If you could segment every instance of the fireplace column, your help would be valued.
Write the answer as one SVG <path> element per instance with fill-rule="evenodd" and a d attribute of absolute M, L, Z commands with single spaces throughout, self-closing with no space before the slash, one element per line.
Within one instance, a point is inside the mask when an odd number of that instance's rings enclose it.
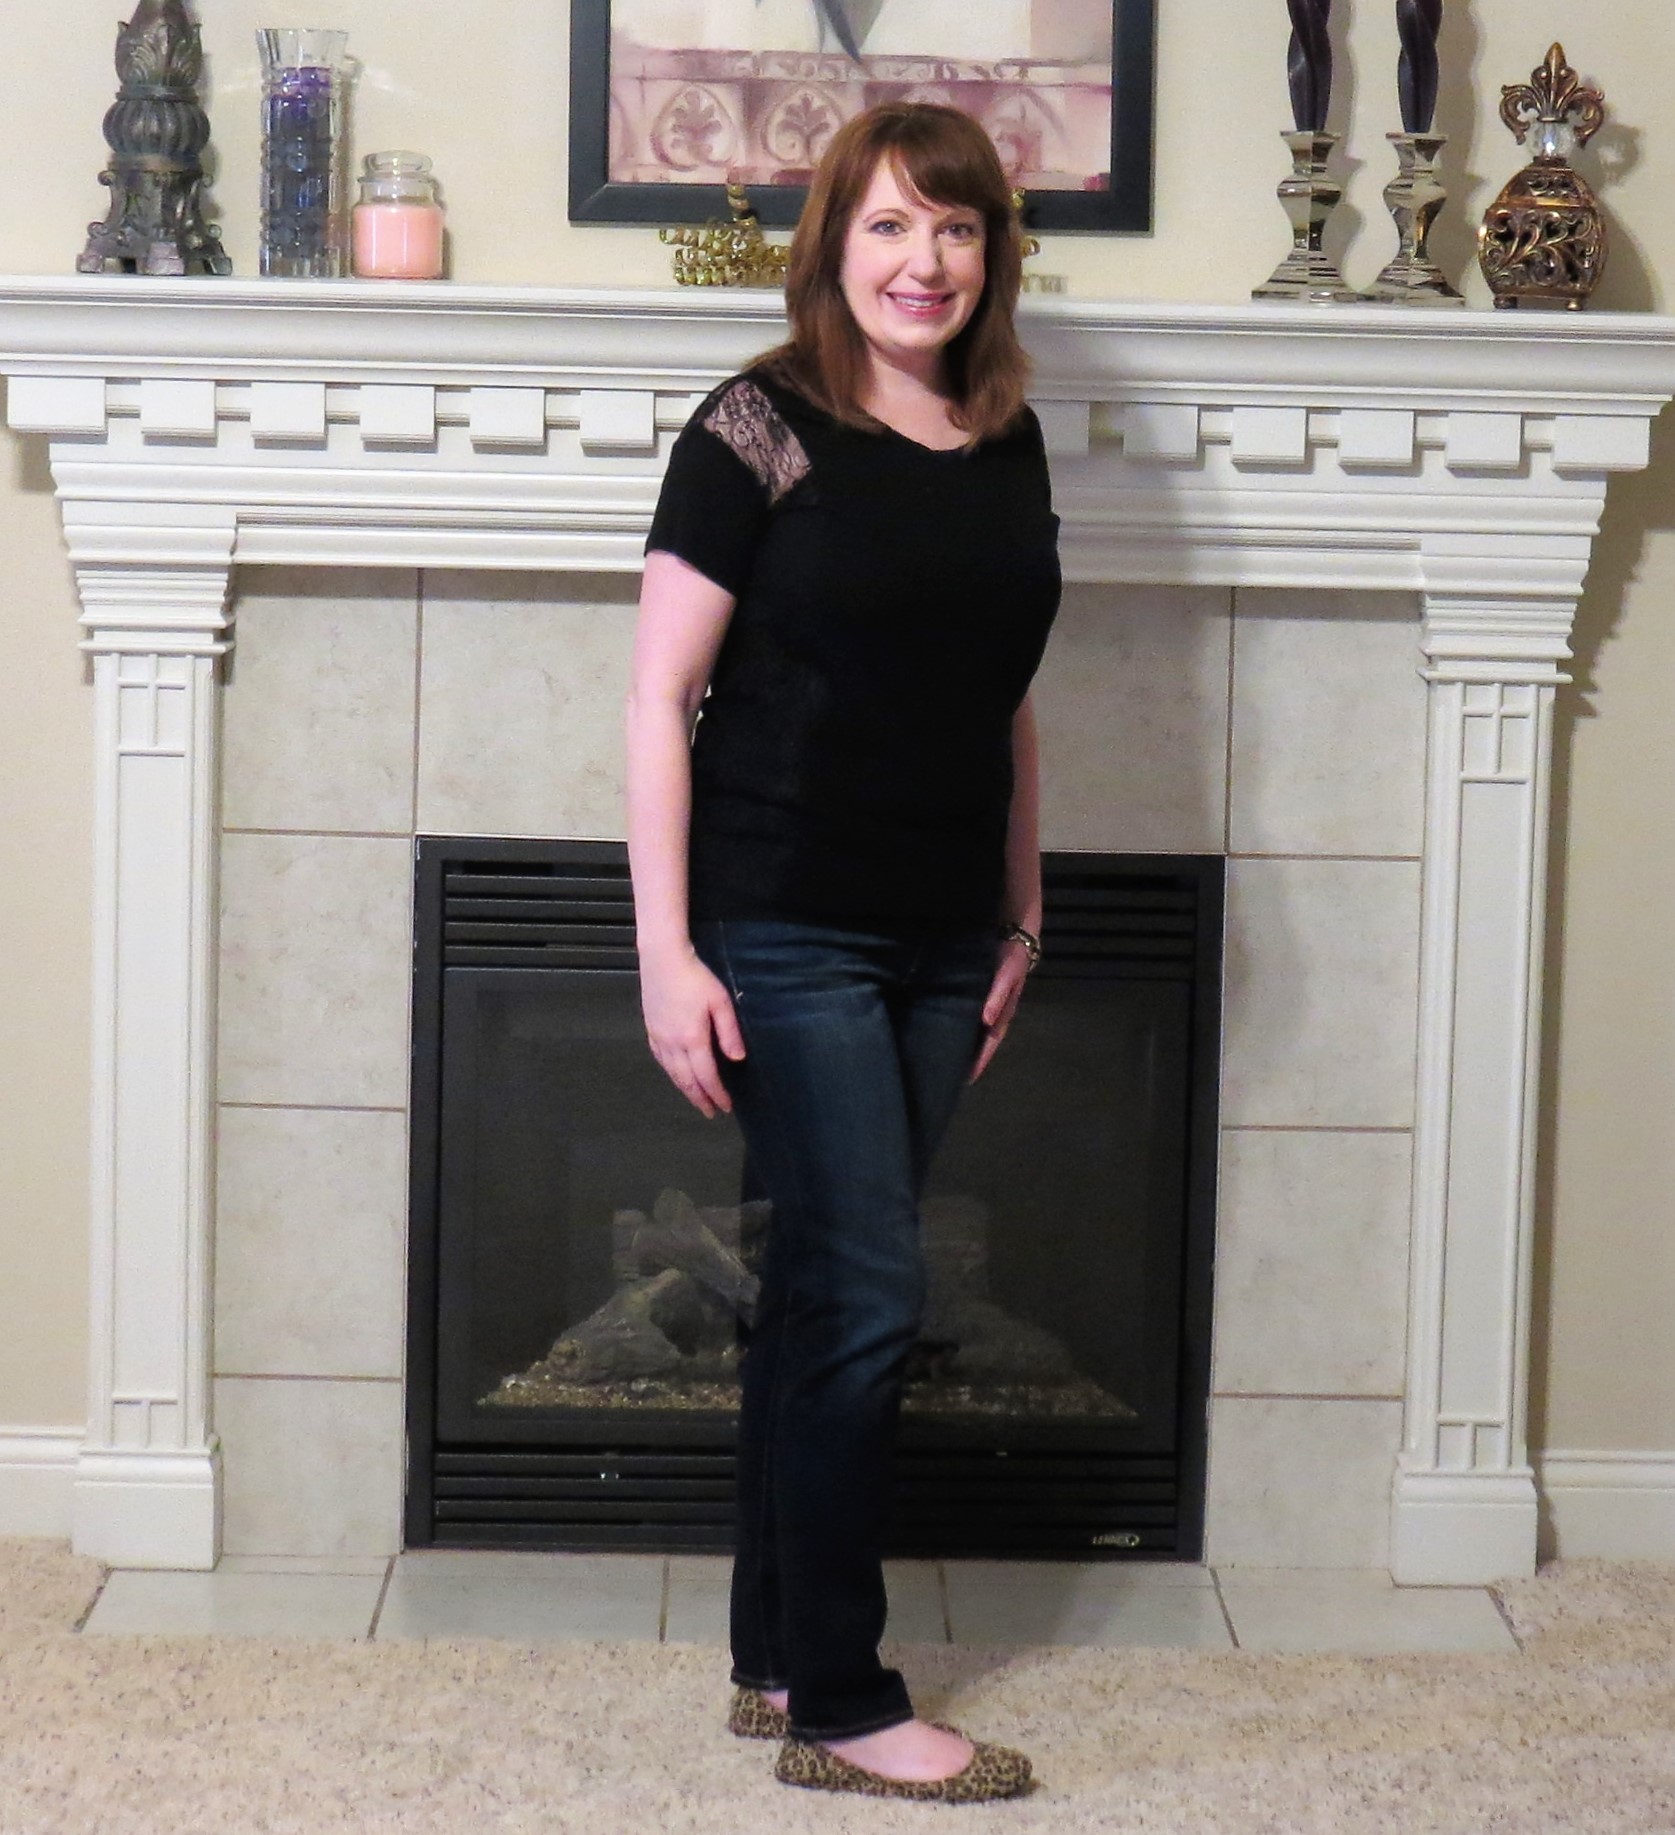
<path fill-rule="evenodd" d="M 1536 1569 L 1537 1494 L 1526 1442 L 1535 1141 L 1553 702 L 1590 551 L 1587 536 L 1432 535 L 1422 544 L 1427 585 L 1422 638 L 1429 702 L 1410 1292 L 1403 1442 L 1393 1483 L 1390 1569 L 1401 1584 L 1478 1584 Z"/>
<path fill-rule="evenodd" d="M 73 1547 L 111 1564 L 210 1569 L 220 1554 L 219 1454 L 209 1417 L 213 1169 L 216 835 L 219 659 L 229 647 L 226 603 L 237 516 L 221 507 L 65 501 L 63 522 L 78 584 L 95 688 L 95 788 L 91 1300 L 88 1426 L 74 1481 Z"/>

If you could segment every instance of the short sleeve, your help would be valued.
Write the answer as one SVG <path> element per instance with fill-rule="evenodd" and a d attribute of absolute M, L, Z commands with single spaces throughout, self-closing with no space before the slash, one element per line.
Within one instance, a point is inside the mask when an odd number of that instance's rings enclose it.
<path fill-rule="evenodd" d="M 728 440 L 705 422 L 714 419 L 714 398 L 701 406 L 674 442 L 645 549 L 671 552 L 737 598 L 746 581 L 770 507 L 769 493 L 758 475 Z"/>
<path fill-rule="evenodd" d="M 1025 424 L 1033 468 L 1037 478 L 1041 504 L 1046 511 L 1052 513 L 1052 495 L 1051 474 L 1043 430 L 1035 410 L 1026 404 L 1024 411 Z"/>

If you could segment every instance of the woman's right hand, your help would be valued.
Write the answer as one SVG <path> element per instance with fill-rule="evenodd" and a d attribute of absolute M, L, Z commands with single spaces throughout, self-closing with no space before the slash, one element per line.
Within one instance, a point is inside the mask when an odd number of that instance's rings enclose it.
<path fill-rule="evenodd" d="M 709 1119 L 720 1112 L 731 1112 L 732 1102 L 720 1078 L 713 1047 L 716 1042 L 729 1060 L 741 1061 L 746 1051 L 731 998 L 723 984 L 688 946 L 683 952 L 640 958 L 642 1008 L 651 1052 L 679 1091 Z"/>

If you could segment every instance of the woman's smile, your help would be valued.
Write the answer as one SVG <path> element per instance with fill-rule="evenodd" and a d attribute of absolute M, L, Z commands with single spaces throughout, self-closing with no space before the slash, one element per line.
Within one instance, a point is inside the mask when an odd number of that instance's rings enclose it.
<path fill-rule="evenodd" d="M 950 292 L 922 294 L 914 293 L 889 292 L 886 296 L 894 304 L 914 317 L 922 318 L 935 316 L 953 303 L 955 295 Z"/>

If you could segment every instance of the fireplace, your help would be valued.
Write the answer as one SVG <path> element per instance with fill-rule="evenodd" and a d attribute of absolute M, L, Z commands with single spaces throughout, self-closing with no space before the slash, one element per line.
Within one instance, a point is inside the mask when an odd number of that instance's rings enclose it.
<path fill-rule="evenodd" d="M 739 1357 L 748 1340 L 763 1235 L 772 1222 L 731 1122 L 707 1122 L 675 1093 L 649 1055 L 641 1028 L 626 854 L 621 844 L 420 837 L 417 849 L 406 1537 L 409 1544 L 685 1550 L 730 1546 Z M 996 1065 L 967 1095 L 934 1169 L 921 1212 L 930 1297 L 904 1394 L 890 1550 L 901 1555 L 1199 1558 L 1203 1532 L 1224 863 L 1219 859 L 1050 853 L 1044 861 L 1046 958 Z"/>
<path fill-rule="evenodd" d="M 95 700 L 89 1391 L 63 1501 L 77 1549 L 117 1565 L 209 1568 L 221 1554 L 388 1554 L 402 1538 L 401 1133 L 407 1123 L 408 918 L 413 834 L 621 834 L 610 751 L 576 746 L 622 678 L 621 632 L 595 583 L 634 576 L 669 440 L 707 389 L 783 335 L 782 301 L 737 291 L 408 287 L 87 276 L 0 284 L 0 356 L 12 428 L 47 437 Z M 1228 857 L 1221 1191 L 1204 1555 L 1253 1565 L 1382 1566 L 1409 1584 L 1474 1584 L 1534 1569 L 1538 1497 L 1527 1441 L 1535 1135 L 1551 725 L 1574 613 L 1612 474 L 1645 468 L 1651 423 L 1675 388 L 1675 327 L 1648 314 L 1548 317 L 1042 299 L 1020 313 L 1053 473 L 1067 582 L 1100 600 L 1058 686 L 1057 731 L 1081 782 L 1051 843 Z M 278 567 L 408 571 L 406 605 L 336 620 L 324 661 L 260 668 L 260 619 L 240 618 L 236 665 L 229 587 Z M 442 606 L 446 569 L 588 580 L 586 607 L 489 618 Z M 393 1187 L 363 1214 L 351 1281 L 337 1267 L 346 1180 L 365 1171 Z M 510 765 L 492 707 L 532 695 L 541 743 Z M 580 821 L 522 818 L 561 756 Z M 456 823 L 456 807 L 498 761 L 496 798 Z M 1365 614 L 1370 595 L 1397 606 L 1406 629 Z M 252 723 L 273 749 L 250 765 Z"/>

